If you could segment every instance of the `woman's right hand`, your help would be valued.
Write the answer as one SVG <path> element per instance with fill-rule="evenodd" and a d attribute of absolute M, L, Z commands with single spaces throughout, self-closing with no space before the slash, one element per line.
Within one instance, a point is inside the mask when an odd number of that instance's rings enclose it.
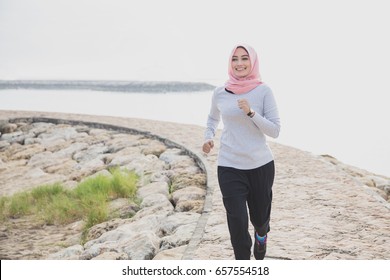
<path fill-rule="evenodd" d="M 204 153 L 208 154 L 214 146 L 214 144 L 213 140 L 207 140 L 203 145 L 202 149 Z"/>

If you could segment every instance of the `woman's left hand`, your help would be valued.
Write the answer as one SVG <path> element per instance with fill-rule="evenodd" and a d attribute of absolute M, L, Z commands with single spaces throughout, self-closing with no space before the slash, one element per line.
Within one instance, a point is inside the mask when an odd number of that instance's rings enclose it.
<path fill-rule="evenodd" d="M 238 102 L 238 107 L 244 111 L 246 115 L 247 114 L 249 113 L 251 108 L 250 109 L 250 105 L 249 102 L 245 99 L 239 99 Z"/>

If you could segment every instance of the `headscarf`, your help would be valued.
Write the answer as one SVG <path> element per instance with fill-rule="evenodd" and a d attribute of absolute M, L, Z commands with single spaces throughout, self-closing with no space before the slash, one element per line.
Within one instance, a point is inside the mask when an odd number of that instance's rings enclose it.
<path fill-rule="evenodd" d="M 230 91 L 236 94 L 241 94 L 246 93 L 250 91 L 262 83 L 259 71 L 259 67 L 257 55 L 255 50 L 250 46 L 245 44 L 241 44 L 234 47 L 229 58 L 229 63 L 228 70 L 229 80 L 225 84 L 225 88 Z M 234 53 L 238 47 L 242 47 L 248 52 L 249 58 L 251 62 L 251 70 L 249 74 L 245 77 L 240 78 L 235 75 L 232 66 L 232 58 Z"/>

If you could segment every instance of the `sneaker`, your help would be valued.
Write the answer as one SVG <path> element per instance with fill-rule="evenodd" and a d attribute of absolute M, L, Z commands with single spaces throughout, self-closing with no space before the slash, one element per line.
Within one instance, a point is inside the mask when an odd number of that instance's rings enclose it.
<path fill-rule="evenodd" d="M 263 238 L 258 235 L 256 231 L 255 232 L 254 252 L 254 256 L 256 260 L 263 260 L 265 256 L 266 252 L 267 235 L 266 234 Z"/>

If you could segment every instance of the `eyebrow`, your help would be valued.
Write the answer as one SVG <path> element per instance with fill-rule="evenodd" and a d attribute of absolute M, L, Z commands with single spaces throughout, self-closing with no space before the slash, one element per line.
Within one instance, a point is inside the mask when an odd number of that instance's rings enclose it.
<path fill-rule="evenodd" d="M 243 55 L 240 57 L 245 57 L 245 56 L 249 57 L 249 55 L 245 55 L 247 54 Z M 237 58 L 239 56 L 232 56 L 233 58 Z"/>

